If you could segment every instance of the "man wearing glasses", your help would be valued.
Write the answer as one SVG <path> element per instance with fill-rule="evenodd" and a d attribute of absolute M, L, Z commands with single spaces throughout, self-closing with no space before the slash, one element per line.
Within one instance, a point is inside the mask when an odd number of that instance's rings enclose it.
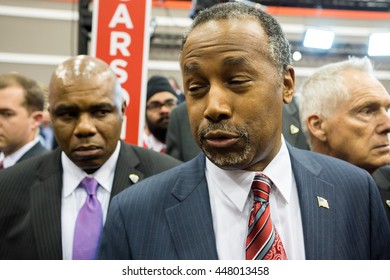
<path fill-rule="evenodd" d="M 147 95 L 145 121 L 146 121 L 143 138 L 143 147 L 151 149 L 158 152 L 165 153 L 166 149 L 165 140 L 169 121 L 172 110 L 178 104 L 178 99 L 175 91 L 170 84 L 168 79 L 162 76 L 152 76 L 149 80 L 147 86 Z"/>

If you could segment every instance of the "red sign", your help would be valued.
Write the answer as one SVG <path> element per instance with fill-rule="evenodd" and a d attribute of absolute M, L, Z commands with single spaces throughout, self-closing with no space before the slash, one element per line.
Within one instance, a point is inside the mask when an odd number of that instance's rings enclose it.
<path fill-rule="evenodd" d="M 138 145 L 142 144 L 142 134 L 144 126 L 145 106 L 145 91 L 147 80 L 147 66 L 149 51 L 149 23 L 151 4 L 151 0 L 94 0 L 91 48 L 91 55 L 98 57 L 108 63 L 116 74 L 124 92 L 124 97 L 128 105 L 124 120 L 124 125 L 122 131 L 122 137 L 126 142 Z"/>

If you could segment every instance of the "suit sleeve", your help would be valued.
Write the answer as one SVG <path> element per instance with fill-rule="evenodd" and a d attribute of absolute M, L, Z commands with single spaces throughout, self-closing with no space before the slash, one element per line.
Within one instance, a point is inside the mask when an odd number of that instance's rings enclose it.
<path fill-rule="evenodd" d="M 390 260 L 390 227 L 389 223 L 383 221 L 387 221 L 385 210 L 381 201 L 380 195 L 376 185 L 374 181 L 369 178 L 370 190 L 370 198 L 371 233 L 371 259 L 378 260 L 384 259 L 385 260 Z"/>
<path fill-rule="evenodd" d="M 125 229 L 124 220 L 120 209 L 119 200 L 114 197 L 111 203 L 109 211 L 107 215 L 106 223 L 103 230 L 98 256 L 98 259 L 105 260 L 128 260 L 132 259 L 132 258 Z"/>

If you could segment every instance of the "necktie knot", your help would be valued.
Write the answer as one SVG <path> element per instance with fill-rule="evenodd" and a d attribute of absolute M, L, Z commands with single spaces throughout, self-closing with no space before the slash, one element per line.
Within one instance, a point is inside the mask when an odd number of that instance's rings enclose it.
<path fill-rule="evenodd" d="M 255 176 L 251 186 L 252 192 L 253 192 L 255 201 L 259 201 L 259 199 L 263 200 L 260 202 L 268 202 L 269 200 L 269 196 L 273 183 L 266 175 L 259 173 L 258 172 Z"/>
<path fill-rule="evenodd" d="M 85 189 L 88 195 L 92 196 L 96 196 L 97 191 L 98 183 L 94 178 L 90 177 L 86 177 L 81 181 L 80 186 L 81 186 Z"/>

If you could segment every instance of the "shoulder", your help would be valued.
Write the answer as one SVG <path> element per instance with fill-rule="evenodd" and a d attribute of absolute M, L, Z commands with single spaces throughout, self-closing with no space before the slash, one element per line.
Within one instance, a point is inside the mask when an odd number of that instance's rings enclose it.
<path fill-rule="evenodd" d="M 366 185 L 368 181 L 372 181 L 372 178 L 369 173 L 365 170 L 345 161 L 329 156 L 309 151 L 299 149 L 289 146 L 289 150 L 294 173 L 307 172 L 323 180 L 328 181 L 335 181 L 339 180 L 345 183 L 352 182 L 354 178 L 364 179 Z"/>
<path fill-rule="evenodd" d="M 138 146 L 126 143 L 123 143 L 123 151 L 120 152 L 125 153 L 127 157 L 132 158 L 133 161 L 138 160 L 138 166 L 143 169 L 150 170 L 155 173 L 157 171 L 162 171 L 176 166 L 182 163 L 182 162 L 171 156 Z"/>
<path fill-rule="evenodd" d="M 165 196 L 170 195 L 172 190 L 176 188 L 185 189 L 190 189 L 199 184 L 204 178 L 204 157 L 199 156 L 192 160 L 181 164 L 157 174 L 146 178 L 135 184 L 130 188 L 126 189 L 116 196 L 123 201 L 123 204 L 128 204 L 128 200 L 135 201 L 154 198 L 159 199 Z"/>

